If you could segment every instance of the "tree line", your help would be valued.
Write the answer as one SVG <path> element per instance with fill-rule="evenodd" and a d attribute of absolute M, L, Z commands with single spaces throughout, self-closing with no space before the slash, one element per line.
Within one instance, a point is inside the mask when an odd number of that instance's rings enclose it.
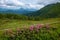
<path fill-rule="evenodd" d="M 20 14 L 6 14 L 0 13 L 0 19 L 12 19 L 23 20 L 40 20 L 40 17 L 38 16 L 28 16 Z"/>

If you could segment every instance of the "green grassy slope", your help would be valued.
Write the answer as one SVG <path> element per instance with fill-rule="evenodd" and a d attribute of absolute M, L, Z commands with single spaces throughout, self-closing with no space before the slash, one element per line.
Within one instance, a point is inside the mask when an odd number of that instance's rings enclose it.
<path fill-rule="evenodd" d="M 16 20 L 8 20 L 4 19 L 6 20 L 0 19 L 0 39 L 2 35 L 7 29 L 11 29 L 16 30 L 16 27 L 23 28 L 26 26 L 28 29 L 31 25 L 44 24 L 50 24 L 50 27 L 60 27 L 60 18 L 50 18 L 52 19 L 48 19 L 39 21 L 28 21 Z M 59 29 L 58 28 L 58 30 L 59 30 Z M 3 36 L 4 36 L 4 35 L 3 34 Z"/>
<path fill-rule="evenodd" d="M 38 16 L 42 18 L 52 18 L 59 17 L 60 19 L 60 3 L 55 3 L 57 4 L 51 4 L 46 6 L 40 10 L 37 10 L 39 11 L 32 13 L 26 15 L 30 16 L 36 16 L 37 17 Z"/>
<path fill-rule="evenodd" d="M 13 28 L 13 29 L 17 27 L 23 28 L 22 27 L 24 26 L 29 27 L 30 25 L 34 25 L 42 23 L 44 24 L 49 23 L 49 24 L 52 23 L 59 23 L 60 22 L 60 18 L 52 18 L 54 19 L 49 19 L 38 21 L 31 21 L 27 20 L 29 21 L 17 20 L 9 20 L 11 19 L 8 20 L 4 19 L 6 20 L 0 19 L 0 30 L 11 28 Z"/>

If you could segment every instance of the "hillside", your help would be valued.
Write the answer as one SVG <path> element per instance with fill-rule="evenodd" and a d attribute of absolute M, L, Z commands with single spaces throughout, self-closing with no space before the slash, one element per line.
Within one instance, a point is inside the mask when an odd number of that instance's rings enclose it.
<path fill-rule="evenodd" d="M 48 5 L 41 9 L 36 12 L 30 13 L 31 14 L 27 14 L 25 15 L 32 16 L 36 16 L 37 17 L 38 16 L 42 18 L 52 18 L 59 17 L 60 19 L 60 3 L 55 3 L 57 4 L 52 4 Z"/>
<path fill-rule="evenodd" d="M 21 14 L 14 13 L 8 12 L 10 13 L 1 12 L 0 15 L 0 19 L 13 19 L 26 20 L 38 20 L 50 18 L 60 18 L 60 3 L 55 3 L 57 4 L 52 4 L 48 5 L 41 9 L 35 12 L 31 13 Z M 27 15 L 27 16 L 26 17 L 26 15 Z"/>

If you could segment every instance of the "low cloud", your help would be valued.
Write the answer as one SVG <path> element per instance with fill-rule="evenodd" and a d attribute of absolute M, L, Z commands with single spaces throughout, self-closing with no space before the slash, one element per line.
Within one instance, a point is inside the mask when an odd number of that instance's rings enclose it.
<path fill-rule="evenodd" d="M 18 9 L 22 8 L 27 9 L 33 9 L 37 10 L 42 8 L 46 5 L 53 3 L 55 3 L 60 2 L 60 0 L 0 0 L 0 8 L 13 9 Z"/>

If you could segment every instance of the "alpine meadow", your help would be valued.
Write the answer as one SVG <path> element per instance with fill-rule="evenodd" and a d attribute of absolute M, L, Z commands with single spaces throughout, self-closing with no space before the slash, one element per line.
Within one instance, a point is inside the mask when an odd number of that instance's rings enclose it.
<path fill-rule="evenodd" d="M 53 0 L 49 1 L 51 0 L 39 0 L 41 1 L 35 0 L 26 0 L 28 1 L 24 0 L 23 1 L 21 0 L 15 0 L 11 1 L 13 0 L 8 1 L 10 0 L 3 1 L 5 0 L 1 0 L 0 3 L 0 40 L 60 40 L 60 1 L 58 0 L 59 1 Z"/>

